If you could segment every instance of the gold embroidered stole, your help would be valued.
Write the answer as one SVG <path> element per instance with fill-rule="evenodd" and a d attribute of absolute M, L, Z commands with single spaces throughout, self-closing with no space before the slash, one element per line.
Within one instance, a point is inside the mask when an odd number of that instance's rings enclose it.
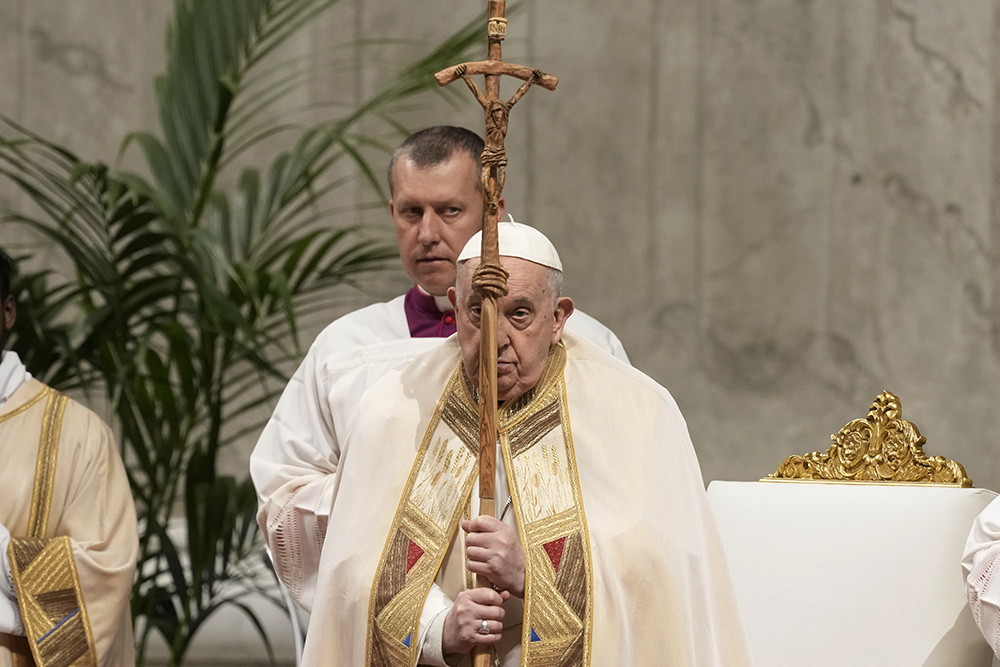
<path fill-rule="evenodd" d="M 561 345 L 552 348 L 544 371 L 534 390 L 501 406 L 498 415 L 498 435 L 526 559 L 525 599 L 521 645 L 523 667 L 589 665 L 593 610 L 592 570 L 588 536 L 570 428 L 563 375 L 566 351 Z M 478 474 L 479 422 L 477 399 L 459 364 L 443 393 L 420 446 L 375 575 L 369 605 L 366 663 L 369 667 L 412 666 L 416 664 L 419 617 L 427 595 L 455 533 Z"/>
<path fill-rule="evenodd" d="M 526 558 L 525 573 L 526 578 L 520 664 L 524 667 L 561 666 L 589 666 L 593 615 L 593 574 L 589 540 L 570 424 L 564 379 L 565 349 L 559 346 L 552 349 L 560 358 L 558 377 L 543 377 L 531 402 L 520 409 L 516 405 L 503 409 L 499 418 L 499 433 L 513 502 Z"/>
<path fill-rule="evenodd" d="M 68 398 L 46 386 L 42 393 L 30 401 L 31 406 L 44 396 L 46 403 L 38 449 L 29 520 L 29 536 L 22 538 L 12 538 L 8 547 L 8 556 L 30 654 L 15 653 L 15 667 L 88 667 L 97 665 L 96 651 L 69 536 L 46 538 L 55 477 L 62 423 Z"/>

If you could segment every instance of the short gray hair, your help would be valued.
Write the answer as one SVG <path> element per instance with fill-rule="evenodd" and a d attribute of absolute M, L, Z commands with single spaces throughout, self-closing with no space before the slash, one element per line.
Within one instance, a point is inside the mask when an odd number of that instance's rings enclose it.
<path fill-rule="evenodd" d="M 387 179 L 390 195 L 394 194 L 394 167 L 398 159 L 404 156 L 411 160 L 418 169 L 425 169 L 445 162 L 458 152 L 463 152 L 469 155 L 477 167 L 481 164 L 481 157 L 484 147 L 484 141 L 479 135 L 463 127 L 444 125 L 430 127 L 412 134 L 392 153 L 387 170 Z M 482 185 L 478 178 L 475 183 L 481 192 Z"/>

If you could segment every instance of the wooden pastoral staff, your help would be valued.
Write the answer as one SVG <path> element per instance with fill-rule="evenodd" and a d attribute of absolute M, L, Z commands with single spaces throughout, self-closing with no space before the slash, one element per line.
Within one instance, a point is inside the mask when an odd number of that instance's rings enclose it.
<path fill-rule="evenodd" d="M 497 437 L 497 299 L 508 294 L 507 281 L 508 273 L 499 262 L 498 231 L 499 205 L 505 180 L 507 162 L 505 144 L 510 110 L 534 84 L 553 91 L 559 80 L 555 77 L 529 67 L 503 62 L 500 44 L 506 36 L 505 0 L 488 0 L 488 55 L 485 61 L 463 63 L 443 70 L 434 76 L 441 87 L 462 78 L 483 108 L 485 116 L 485 146 L 482 156 L 482 181 L 484 196 L 484 211 L 481 262 L 473 277 L 472 287 L 481 298 L 481 332 L 479 378 L 480 408 L 480 514 L 495 516 L 495 457 Z M 500 98 L 500 81 L 502 76 L 514 76 L 524 81 L 510 99 L 505 101 Z M 474 653 L 474 667 L 489 667 L 492 651 L 487 647 L 480 647 Z M 485 75 L 485 93 L 470 79 L 471 75 Z M 479 575 L 476 586 L 491 586 L 490 582 Z"/>

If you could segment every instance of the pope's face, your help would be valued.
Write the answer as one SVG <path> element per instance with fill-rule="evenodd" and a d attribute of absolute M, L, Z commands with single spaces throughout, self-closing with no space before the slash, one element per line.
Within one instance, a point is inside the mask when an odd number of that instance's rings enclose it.
<path fill-rule="evenodd" d="M 571 299 L 567 297 L 555 298 L 549 280 L 550 270 L 538 264 L 520 258 L 502 257 L 501 262 L 510 274 L 508 281 L 509 293 L 497 301 L 497 370 L 498 400 L 506 400 L 518 397 L 536 385 L 544 369 L 550 346 L 559 341 L 567 318 L 571 315 L 574 307 Z M 461 289 L 457 293 L 454 288 L 448 291 L 455 307 L 459 342 L 465 371 L 473 384 L 478 387 L 480 336 L 481 298 L 471 289 L 471 278 L 480 259 L 473 258 L 461 266 Z"/>
<path fill-rule="evenodd" d="M 483 194 L 479 187 L 480 169 L 466 152 L 458 151 L 444 162 L 420 169 L 406 156 L 400 156 L 393 168 L 393 196 L 390 205 L 401 260 L 408 275 L 429 293 L 436 296 L 444 296 L 455 281 L 455 262 L 466 242 L 481 228 L 483 215 Z"/>

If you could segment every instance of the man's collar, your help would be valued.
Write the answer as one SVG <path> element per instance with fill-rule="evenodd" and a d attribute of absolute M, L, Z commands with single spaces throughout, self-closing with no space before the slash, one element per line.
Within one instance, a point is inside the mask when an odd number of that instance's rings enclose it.
<path fill-rule="evenodd" d="M 454 310 L 447 296 L 438 296 L 432 295 L 417 282 L 415 286 L 418 293 L 422 296 L 428 298 L 424 300 L 427 305 L 430 305 L 430 299 L 432 299 L 434 305 L 440 313 Z"/>
<path fill-rule="evenodd" d="M 12 351 L 4 351 L 0 353 L 0 405 L 1 407 L 16 391 L 24 382 L 32 378 L 28 372 L 16 353 Z"/>
<path fill-rule="evenodd" d="M 434 297 L 423 292 L 417 285 L 408 290 L 404 297 L 403 308 L 410 336 L 414 338 L 424 338 L 428 337 L 443 338 L 452 335 L 456 330 L 454 311 L 449 307 L 442 311 L 435 300 L 439 297 Z"/>

